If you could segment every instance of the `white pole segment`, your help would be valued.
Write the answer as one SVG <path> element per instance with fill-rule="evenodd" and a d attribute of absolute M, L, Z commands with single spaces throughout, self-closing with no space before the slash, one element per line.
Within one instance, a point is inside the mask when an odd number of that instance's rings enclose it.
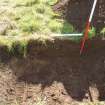
<path fill-rule="evenodd" d="M 92 9 L 89 20 L 90 24 L 91 23 L 93 16 L 96 6 L 98 0 L 94 0 L 94 3 Z"/>
<path fill-rule="evenodd" d="M 52 34 L 53 37 L 66 37 L 79 36 L 83 36 L 83 33 L 72 33 L 70 34 Z"/>

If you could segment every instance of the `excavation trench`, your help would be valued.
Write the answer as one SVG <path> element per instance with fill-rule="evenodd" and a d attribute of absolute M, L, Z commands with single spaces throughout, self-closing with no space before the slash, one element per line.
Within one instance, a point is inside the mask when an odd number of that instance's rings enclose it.
<path fill-rule="evenodd" d="M 18 55 L 13 56 L 8 54 L 5 49 L 7 48 L 3 47 L 0 47 L 0 56 L 1 60 L 0 73 L 0 84 L 2 92 L 0 94 L 0 101 L 3 102 L 10 102 L 14 100 L 16 100 L 19 102 L 28 102 L 30 99 L 33 103 L 34 102 L 36 101 L 38 96 L 39 97 L 46 98 L 48 105 L 55 105 L 57 102 L 57 105 L 67 105 L 67 103 L 71 103 L 73 101 L 88 101 L 105 100 L 105 41 L 100 39 L 101 38 L 94 38 L 96 39 L 89 40 L 87 43 L 87 47 L 83 55 L 80 56 L 79 53 L 80 44 L 78 43 L 73 42 L 69 40 L 55 40 L 54 44 L 53 42 L 47 41 L 47 46 L 44 45 L 40 43 L 34 41 L 30 41 L 27 48 L 27 56 L 24 58 L 18 57 Z"/>

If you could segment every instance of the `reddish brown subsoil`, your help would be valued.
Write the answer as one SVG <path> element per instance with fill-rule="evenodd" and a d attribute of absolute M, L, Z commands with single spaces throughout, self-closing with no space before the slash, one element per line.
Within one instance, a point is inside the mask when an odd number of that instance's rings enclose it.
<path fill-rule="evenodd" d="M 40 97 L 47 102 L 48 105 L 67 105 L 73 102 L 74 101 L 88 101 L 105 100 L 105 41 L 98 38 L 96 38 L 87 42 L 88 46 L 83 55 L 80 55 L 79 52 L 80 44 L 69 41 L 65 41 L 57 40 L 53 43 L 49 41 L 47 43 L 48 46 L 45 46 L 40 43 L 35 42 L 31 40 L 28 46 L 28 54 L 26 58 L 10 57 L 3 57 L 4 52 L 0 50 L 0 54 L 2 54 L 2 58 L 0 55 L 2 62 L 5 62 L 4 58 L 7 62 L 3 64 L 5 65 L 0 66 L 0 88 L 1 86 L 0 93 L 0 102 L 9 102 L 13 101 L 14 102 L 16 101 L 21 102 L 25 105 L 30 101 L 32 102 L 36 102 L 37 101 L 37 97 Z"/>

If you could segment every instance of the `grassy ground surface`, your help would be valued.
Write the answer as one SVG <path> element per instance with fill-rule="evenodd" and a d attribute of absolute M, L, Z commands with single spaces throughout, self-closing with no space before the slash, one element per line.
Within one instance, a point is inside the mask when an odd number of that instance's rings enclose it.
<path fill-rule="evenodd" d="M 44 36 L 48 37 L 52 35 L 51 34 L 57 33 L 61 34 L 62 33 L 70 33 L 75 32 L 75 30 L 73 26 L 66 21 L 61 18 L 61 14 L 55 13 L 52 9 L 52 5 L 53 5 L 58 1 L 56 0 L 23 0 L 25 1 L 19 0 L 0 0 L 0 45 L 4 45 L 8 47 L 10 50 L 12 47 L 12 46 L 15 42 L 19 42 L 19 44 L 23 46 L 23 42 L 26 47 L 26 43 L 28 43 L 28 40 L 32 39 L 36 39 L 39 40 L 40 38 L 44 40 L 45 40 Z"/>
<path fill-rule="evenodd" d="M 23 0 L 25 1 L 19 0 L 1 0 L 0 3 L 0 22 L 0 26 L 3 26 L 1 27 L 0 28 L 0 34 L 3 35 L 14 35 L 12 36 L 19 35 L 29 35 L 34 33 L 41 34 L 46 34 L 50 35 L 52 33 L 70 33 L 75 31 L 75 30 L 72 25 L 71 25 L 65 21 L 66 20 L 61 19 L 61 15 L 57 13 L 54 13 L 51 6 L 52 5 L 57 1 L 55 0 L 52 1 L 48 0 Z"/>

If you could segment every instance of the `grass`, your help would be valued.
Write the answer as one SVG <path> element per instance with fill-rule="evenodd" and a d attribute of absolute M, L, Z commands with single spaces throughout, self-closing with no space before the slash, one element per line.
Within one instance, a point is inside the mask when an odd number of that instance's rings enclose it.
<path fill-rule="evenodd" d="M 54 39 L 48 36 L 40 35 L 35 34 L 37 35 L 23 36 L 0 36 L 0 46 L 5 46 L 7 49 L 8 53 L 10 53 L 14 55 L 15 54 L 23 56 L 21 57 L 26 57 L 27 51 L 27 46 L 29 42 L 29 41 L 34 40 L 32 41 L 37 41 L 38 44 L 38 42 L 41 43 L 46 46 L 46 43 L 48 40 L 52 42 Z"/>
<path fill-rule="evenodd" d="M 95 27 L 91 27 L 90 31 L 89 29 L 89 34 L 88 35 L 89 39 L 90 39 L 96 36 L 96 28 Z"/>
<path fill-rule="evenodd" d="M 52 33 L 71 33 L 75 31 L 74 27 L 70 24 L 60 18 L 60 14 L 54 12 L 52 9 L 51 5 L 55 5 L 53 4 L 57 2 L 57 0 L 26 0 L 22 1 L 24 0 L 2 0 L 0 1 L 1 5 L 5 4 L 7 5 L 3 8 L 2 9 L 3 13 L 1 13 L 0 20 L 1 22 L 7 20 L 11 21 L 10 22 L 14 27 L 11 29 L 7 29 L 5 35 L 14 35 L 12 36 L 19 35 L 30 35 L 34 33 L 41 34 L 46 34 L 50 35 Z"/>

